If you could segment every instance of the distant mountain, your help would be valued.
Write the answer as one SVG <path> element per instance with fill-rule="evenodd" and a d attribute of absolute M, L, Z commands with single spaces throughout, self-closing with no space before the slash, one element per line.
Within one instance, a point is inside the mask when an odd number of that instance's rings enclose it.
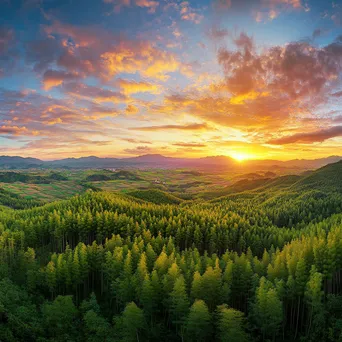
<path fill-rule="evenodd" d="M 16 168 L 30 168 L 39 166 L 45 163 L 41 160 L 34 158 L 27 158 L 16 156 L 0 156 L 0 167 L 3 168 L 9 168 L 7 169 Z"/>
<path fill-rule="evenodd" d="M 149 154 L 131 158 L 120 159 L 123 161 L 132 165 L 142 165 L 160 167 L 215 167 L 219 167 L 232 166 L 238 164 L 235 160 L 229 157 L 223 156 L 213 156 L 201 158 L 180 158 L 166 157 L 162 155 L 158 154 Z"/>
<path fill-rule="evenodd" d="M 173 158 L 164 156 L 160 154 L 145 154 L 147 155 L 143 155 L 136 157 L 126 158 L 122 159 L 127 162 L 131 162 L 133 163 L 140 162 L 144 162 L 151 163 L 149 162 L 156 163 L 169 161 L 175 159 Z"/>
<path fill-rule="evenodd" d="M 101 158 L 94 156 L 90 156 L 88 157 L 74 158 L 70 158 L 58 160 L 56 160 L 44 163 L 44 166 L 55 166 L 59 167 L 78 168 L 97 168 L 114 167 L 120 160 L 121 159 L 113 158 Z"/>
<path fill-rule="evenodd" d="M 242 170 L 249 172 L 259 169 L 274 171 L 278 169 L 297 169 L 302 171 L 319 168 L 328 164 L 342 160 L 341 156 L 334 156 L 312 160 L 298 159 L 286 161 L 268 160 L 248 160 L 240 163 L 232 158 L 225 156 L 210 156 L 202 158 L 178 158 L 168 157 L 158 154 L 149 154 L 140 156 L 127 158 L 103 158 L 92 156 L 77 158 L 71 158 L 49 161 L 43 161 L 35 158 L 31 158 L 0 156 L 0 169 L 13 169 L 34 168 L 38 167 L 45 168 L 78 168 L 82 169 L 95 168 L 123 168 L 128 167 L 151 168 L 191 168 L 217 170 Z"/>

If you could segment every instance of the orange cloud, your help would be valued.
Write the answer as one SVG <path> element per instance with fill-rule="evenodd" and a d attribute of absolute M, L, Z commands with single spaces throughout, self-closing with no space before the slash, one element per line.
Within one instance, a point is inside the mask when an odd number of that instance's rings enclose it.
<path fill-rule="evenodd" d="M 179 142 L 171 144 L 174 146 L 183 147 L 189 147 L 200 148 L 205 147 L 208 145 L 201 143 L 190 143 L 182 142 Z"/>
<path fill-rule="evenodd" d="M 149 13 L 153 13 L 155 12 L 157 7 L 159 6 L 159 2 L 158 1 L 146 0 L 135 0 L 135 4 L 139 7 L 149 8 Z"/>
<path fill-rule="evenodd" d="M 130 104 L 130 105 L 127 106 L 125 110 L 126 113 L 129 114 L 136 114 L 140 111 L 139 110 L 136 106 Z"/>
<path fill-rule="evenodd" d="M 2 125 L 4 126 L 0 126 L 0 135 L 10 135 L 21 136 L 35 136 L 39 134 L 39 132 L 35 130 L 30 130 L 28 129 L 24 126 L 21 127 L 17 126 L 10 126 Z"/>
<path fill-rule="evenodd" d="M 224 71 L 224 77 L 220 82 L 215 82 L 206 87 L 191 87 L 181 93 L 166 96 L 162 105 L 151 107 L 150 112 L 176 114 L 188 114 L 207 122 L 211 122 L 224 126 L 246 131 L 262 141 L 270 140 L 272 136 L 264 136 L 268 132 L 289 125 L 296 129 L 302 124 L 298 119 L 308 117 L 321 105 L 326 104 L 331 96 L 331 88 L 332 82 L 340 82 L 342 69 L 340 62 L 342 55 L 341 45 L 338 40 L 324 47 L 316 47 L 304 42 L 292 43 L 282 46 L 275 46 L 269 49 L 257 50 L 252 39 L 245 34 L 241 34 L 234 41 L 236 49 L 220 49 L 218 53 L 218 60 Z M 332 96 L 337 98 L 339 93 Z"/>
<path fill-rule="evenodd" d="M 152 126 L 134 127 L 129 129 L 132 130 L 149 131 L 166 130 L 183 130 L 187 131 L 196 130 L 206 130 L 211 128 L 205 123 L 190 123 L 192 124 L 180 125 L 158 125 Z"/>
<path fill-rule="evenodd" d="M 54 87 L 58 86 L 62 84 L 66 81 L 71 81 L 79 79 L 82 77 L 76 72 L 67 72 L 56 70 L 48 70 L 44 73 L 43 78 L 43 86 L 44 90 L 49 90 Z"/>
<path fill-rule="evenodd" d="M 297 133 L 297 134 L 282 137 L 277 139 L 273 139 L 268 142 L 270 144 L 277 145 L 281 145 L 297 143 L 302 143 L 311 144 L 315 142 L 322 142 L 329 139 L 342 136 L 342 126 L 337 126 L 326 129 L 324 129 L 312 132 Z"/>
<path fill-rule="evenodd" d="M 113 49 L 113 51 L 107 51 L 101 55 L 102 63 L 106 70 L 107 76 L 113 76 L 121 72 L 130 73 L 134 73 L 138 72 L 142 75 L 149 78 L 154 78 L 162 80 L 166 80 L 168 77 L 167 73 L 178 71 L 182 64 L 177 60 L 176 56 L 166 51 L 160 50 L 155 47 L 150 43 L 145 41 L 146 42 L 137 42 L 134 44 L 128 43 L 124 43 Z"/>
<path fill-rule="evenodd" d="M 122 89 L 124 93 L 128 95 L 132 94 L 141 93 L 148 92 L 146 93 L 156 94 L 160 93 L 160 86 L 146 82 L 126 81 L 128 80 L 119 79 L 117 82 L 118 86 Z"/>
<path fill-rule="evenodd" d="M 249 92 L 245 94 L 234 96 L 230 98 L 230 103 L 233 104 L 242 104 L 249 100 L 255 100 L 260 97 L 265 97 L 269 95 L 269 93 L 267 92 L 262 92 L 260 93 L 252 90 L 252 91 Z"/>

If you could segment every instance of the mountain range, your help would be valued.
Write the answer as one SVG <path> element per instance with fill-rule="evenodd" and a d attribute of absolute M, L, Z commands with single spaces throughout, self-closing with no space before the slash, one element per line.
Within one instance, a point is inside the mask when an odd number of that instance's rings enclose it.
<path fill-rule="evenodd" d="M 140 168 L 187 168 L 210 169 L 214 170 L 219 169 L 242 169 L 251 167 L 255 168 L 272 169 L 272 170 L 281 168 L 298 169 L 303 170 L 320 168 L 328 164 L 337 162 L 342 160 L 342 156 L 332 156 L 324 158 L 310 160 L 306 159 L 297 159 L 285 161 L 273 160 L 247 160 L 243 162 L 239 162 L 232 158 L 225 156 L 211 156 L 200 158 L 178 158 L 168 157 L 158 154 L 148 154 L 140 156 L 127 158 L 103 158 L 92 156 L 77 158 L 69 158 L 49 161 L 45 161 L 35 158 L 26 158 L 18 156 L 0 156 L 0 168 L 5 169 L 51 168 L 78 168 L 82 169 L 93 168 L 127 168 L 131 167 Z"/>

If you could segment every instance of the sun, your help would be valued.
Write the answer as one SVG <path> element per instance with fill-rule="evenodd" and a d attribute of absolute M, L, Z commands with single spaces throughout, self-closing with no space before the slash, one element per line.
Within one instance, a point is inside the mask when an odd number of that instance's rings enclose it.
<path fill-rule="evenodd" d="M 248 154 L 240 152 L 232 152 L 234 153 L 230 153 L 230 156 L 234 159 L 240 162 L 242 162 L 246 160 L 251 158 L 252 157 Z"/>

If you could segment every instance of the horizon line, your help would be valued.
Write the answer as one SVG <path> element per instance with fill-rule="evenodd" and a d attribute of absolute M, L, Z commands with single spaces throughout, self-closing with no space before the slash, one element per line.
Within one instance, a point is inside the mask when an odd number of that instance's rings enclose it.
<path fill-rule="evenodd" d="M 314 161 L 322 159 L 337 158 L 342 158 L 342 156 L 338 155 L 328 155 L 324 157 L 315 158 L 311 159 L 301 158 L 287 159 L 281 160 L 283 159 L 263 158 L 247 158 L 243 160 L 238 160 L 232 156 L 226 155 L 209 155 L 201 157 L 177 157 L 164 155 L 156 153 L 154 154 L 146 154 L 131 156 L 122 157 L 116 156 L 104 156 L 88 155 L 77 157 L 68 157 L 57 159 L 44 159 L 35 157 L 27 156 L 27 157 L 20 155 L 0 155 L 0 158 L 4 157 L 30 159 L 36 159 L 45 162 L 61 161 L 63 160 L 70 159 L 79 160 L 85 158 L 111 159 L 122 160 L 136 158 L 152 156 L 157 156 L 165 158 L 174 159 L 192 160 L 196 160 L 208 158 L 216 158 L 221 157 L 225 158 L 230 159 L 238 163 L 242 163 L 258 161 L 273 161 L 278 162 L 301 161 Z"/>

